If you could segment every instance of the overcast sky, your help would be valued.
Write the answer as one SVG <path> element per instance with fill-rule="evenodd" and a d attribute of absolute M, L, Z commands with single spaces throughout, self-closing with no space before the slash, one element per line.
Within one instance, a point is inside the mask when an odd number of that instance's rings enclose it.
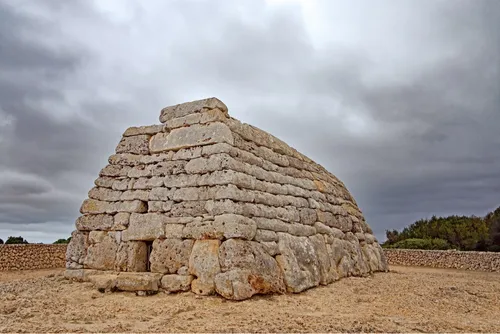
<path fill-rule="evenodd" d="M 272 133 L 327 168 L 347 185 L 377 236 L 383 241 L 386 229 L 397 229 L 431 215 L 474 214 L 482 216 L 500 205 L 500 0 L 374 0 L 274 1 L 108 0 L 0 0 L 0 238 L 5 239 L 10 235 L 21 235 L 31 242 L 51 242 L 70 235 L 82 201 L 128 126 L 156 124 L 162 107 L 215 95 L 226 103 L 232 116 Z"/>

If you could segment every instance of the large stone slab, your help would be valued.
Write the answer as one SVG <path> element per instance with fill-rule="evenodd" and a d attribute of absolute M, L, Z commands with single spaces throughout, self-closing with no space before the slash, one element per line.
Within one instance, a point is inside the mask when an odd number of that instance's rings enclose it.
<path fill-rule="evenodd" d="M 168 239 L 158 239 L 153 242 L 153 249 L 150 257 L 151 267 L 151 271 L 154 272 L 166 274 L 174 274 L 181 268 L 188 265 L 191 252 L 193 248 L 194 240 Z"/>
<path fill-rule="evenodd" d="M 124 241 L 129 241 L 133 240 L 142 241 L 152 241 L 156 239 L 165 237 L 165 231 L 164 226 L 167 222 L 169 217 L 164 214 L 160 213 L 146 213 L 144 214 L 133 214 L 131 215 L 128 229 L 124 231 L 122 237 Z"/>
<path fill-rule="evenodd" d="M 140 272 L 145 272 L 147 268 L 147 261 L 148 263 L 147 254 L 147 244 L 144 242 L 138 241 L 120 242 L 116 256 L 115 263 L 115 271 Z"/>
<path fill-rule="evenodd" d="M 158 291 L 160 284 L 161 274 L 149 273 L 120 273 L 116 278 L 116 289 L 123 291 Z"/>
<path fill-rule="evenodd" d="M 114 270 L 115 266 L 115 260 L 118 249 L 118 244 L 115 237 L 112 235 L 107 234 L 101 238 L 99 238 L 98 242 L 90 245 L 87 250 L 87 253 L 84 264 L 85 268 L 100 270 Z"/>
<path fill-rule="evenodd" d="M 275 259 L 267 253 L 264 247 L 260 243 L 236 239 L 231 239 L 222 243 L 219 252 L 219 257 L 222 273 L 217 274 L 215 279 L 216 289 L 219 294 L 228 299 L 240 300 L 249 298 L 256 294 L 283 293 L 286 291 L 282 273 Z"/>
<path fill-rule="evenodd" d="M 160 133 L 156 135 L 151 139 L 149 148 L 152 153 L 157 153 L 167 151 L 178 150 L 191 147 L 209 145 L 217 143 L 226 143 L 233 144 L 233 137 L 230 129 L 224 123 L 216 122 L 205 125 L 201 125 L 197 124 L 192 126 L 175 129 L 168 134 Z"/>
<path fill-rule="evenodd" d="M 88 233 L 77 231 L 73 231 L 71 236 L 72 238 L 67 248 L 66 252 L 66 256 L 67 268 L 72 269 L 79 269 L 83 268 L 84 261 L 87 254 L 87 249 L 89 245 L 88 242 Z"/>
<path fill-rule="evenodd" d="M 114 220 L 112 215 L 102 214 L 98 214 L 94 215 L 84 215 L 79 217 L 76 222 L 76 226 L 77 230 L 81 231 L 104 230 L 102 231 L 110 230 L 113 226 Z"/>
<path fill-rule="evenodd" d="M 228 110 L 226 105 L 223 102 L 216 98 L 210 98 L 188 102 L 167 107 L 161 110 L 160 118 L 160 122 L 164 123 L 172 119 L 182 117 L 190 114 L 197 113 L 203 111 L 207 111 L 213 109 L 218 109 L 227 115 Z"/>
<path fill-rule="evenodd" d="M 284 274 L 284 280 L 286 285 L 287 291 L 296 293 L 319 285 L 321 279 L 320 272 L 320 263 L 313 244 L 309 238 L 293 236 L 286 233 L 278 232 L 279 239 L 278 246 L 281 254 L 276 256 L 276 260 Z"/>
<path fill-rule="evenodd" d="M 209 295 L 215 293 L 215 276 L 220 272 L 219 253 L 220 240 L 196 240 L 193 247 L 189 261 L 189 274 L 196 276 L 191 285 L 191 291 L 200 295 Z"/>

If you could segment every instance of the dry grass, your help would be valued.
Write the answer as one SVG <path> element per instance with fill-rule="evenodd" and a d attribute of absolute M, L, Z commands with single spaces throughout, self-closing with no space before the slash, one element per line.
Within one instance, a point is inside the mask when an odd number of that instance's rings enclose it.
<path fill-rule="evenodd" d="M 257 297 L 241 302 L 231 302 L 218 297 L 200 297 L 187 293 L 173 295 L 161 294 L 145 297 L 138 297 L 131 293 L 118 293 L 102 294 L 94 290 L 89 283 L 78 283 L 65 280 L 61 275 L 61 270 L 26 271 L 18 272 L 0 272 L 0 332 L 201 332 L 398 332 L 500 332 L 500 274 L 406 267 L 392 267 L 391 272 L 377 274 L 370 278 L 348 278 L 325 287 L 316 288 L 297 295 L 280 295 Z"/>

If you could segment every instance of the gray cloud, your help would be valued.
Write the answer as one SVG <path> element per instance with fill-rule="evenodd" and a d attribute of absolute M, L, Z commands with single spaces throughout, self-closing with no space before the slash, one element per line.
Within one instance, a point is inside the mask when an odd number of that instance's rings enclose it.
<path fill-rule="evenodd" d="M 500 140 L 496 134 L 500 118 L 500 38 L 500 4 L 493 0 L 371 2 L 359 1 L 318 1 L 316 18 L 304 17 L 297 5 L 268 6 L 265 1 L 213 2 L 149 2 L 98 3 L 93 8 L 89 2 L 38 1 L 22 8 L 0 3 L 0 151 L 7 159 L 0 160 L 0 234 L 28 234 L 37 241 L 49 241 L 68 235 L 78 214 L 78 207 L 124 131 L 127 126 L 157 123 L 160 107 L 208 96 L 217 96 L 227 103 L 233 116 L 273 133 L 326 167 L 346 183 L 378 236 L 382 237 L 385 229 L 402 227 L 417 219 L 435 214 L 484 214 L 500 204 Z"/>

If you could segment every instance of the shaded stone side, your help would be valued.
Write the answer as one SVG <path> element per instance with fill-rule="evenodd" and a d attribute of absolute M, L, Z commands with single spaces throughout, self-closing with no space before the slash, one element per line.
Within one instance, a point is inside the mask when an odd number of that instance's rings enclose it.
<path fill-rule="evenodd" d="M 190 290 L 201 295 L 218 294 L 230 299 L 241 300 L 256 294 L 299 292 L 349 276 L 362 276 L 388 269 L 385 257 L 356 203 L 343 183 L 325 169 L 272 135 L 230 117 L 226 106 L 219 100 L 212 98 L 163 108 L 160 118 L 162 125 L 129 128 L 104 167 L 81 207 L 72 241 L 66 254 L 68 275 L 81 279 L 98 275 L 95 284 L 109 290 L 122 289 L 124 285 L 116 283 L 125 277 L 129 280 L 136 274 L 139 281 L 136 287 L 173 292 Z"/>
<path fill-rule="evenodd" d="M 19 270 L 47 269 L 52 268 L 65 268 L 65 257 L 67 245 L 24 244 L 20 245 L 0 245 L 0 271 Z"/>

